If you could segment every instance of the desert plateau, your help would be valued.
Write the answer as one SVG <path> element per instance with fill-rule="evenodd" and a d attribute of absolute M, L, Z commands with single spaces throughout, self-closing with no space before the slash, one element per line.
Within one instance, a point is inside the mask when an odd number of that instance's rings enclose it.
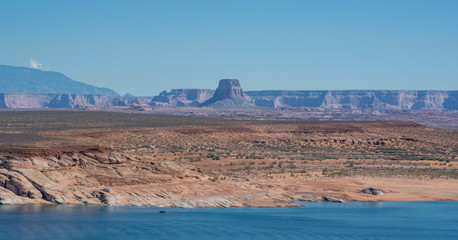
<path fill-rule="evenodd" d="M 337 202 L 360 201 L 458 201 L 458 173 L 457 168 L 458 134 L 456 130 L 426 127 L 417 123 L 402 121 L 341 121 L 261 120 L 208 117 L 193 117 L 93 111 L 1 111 L 0 116 L 0 204 L 74 204 L 121 205 L 196 208 L 219 207 L 270 207 L 299 206 L 298 201 L 328 201 Z"/>

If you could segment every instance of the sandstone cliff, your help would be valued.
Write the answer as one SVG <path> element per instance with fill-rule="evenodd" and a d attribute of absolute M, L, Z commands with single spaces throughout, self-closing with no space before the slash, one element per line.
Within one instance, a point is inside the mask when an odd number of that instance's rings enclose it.
<path fill-rule="evenodd" d="M 279 194 L 266 194 L 265 190 L 246 186 L 240 186 L 235 190 L 226 184 L 220 185 L 221 189 L 215 187 L 215 183 L 198 168 L 190 165 L 172 161 L 156 161 L 134 158 L 116 151 L 98 147 L 82 146 L 55 146 L 51 149 L 35 149 L 29 146 L 21 149 L 16 146 L 8 150 L 0 149 L 0 205 L 13 204 L 82 204 L 105 205 L 124 205 L 193 208 L 222 207 L 263 206 L 275 207 L 280 206 L 298 206 L 288 197 L 283 196 L 283 191 Z"/>
<path fill-rule="evenodd" d="M 71 94 L 37 94 L 15 93 L 0 93 L 0 108 L 12 108 L 10 109 L 25 108 L 29 109 L 38 108 L 105 108 L 112 106 L 112 101 L 107 96 L 103 95 L 93 95 Z"/>
<path fill-rule="evenodd" d="M 326 109 L 357 109 L 382 110 L 458 110 L 458 91 L 426 90 L 321 90 L 282 90 L 248 91 L 244 92 L 238 79 L 221 79 L 216 91 L 205 89 L 174 89 L 170 92 L 163 91 L 159 96 L 152 97 L 151 106 L 193 106 L 226 107 L 264 107 L 271 108 L 294 107 L 306 107 Z"/>
<path fill-rule="evenodd" d="M 251 102 L 251 106 L 272 108 L 291 107 L 306 107 L 326 109 L 357 109 L 380 110 L 458 110 L 458 91 L 449 91 L 431 90 L 425 91 L 403 90 L 331 90 L 327 91 L 297 90 L 279 90 L 257 91 L 242 91 L 244 97 L 240 98 L 244 103 L 247 98 Z M 154 106 L 196 106 L 199 101 L 205 106 L 213 104 L 219 101 L 223 107 L 225 99 L 237 99 L 241 91 L 235 90 L 231 90 L 220 94 L 214 98 L 210 99 L 211 90 L 207 90 L 207 94 L 201 96 L 198 101 L 188 101 L 185 99 L 194 99 L 195 94 L 191 94 L 183 89 L 175 89 L 170 92 L 163 92 L 158 96 L 154 97 L 151 103 Z M 198 92 L 198 88 L 193 90 Z M 228 101 L 230 106 L 232 101 Z"/>
<path fill-rule="evenodd" d="M 280 107 L 313 107 L 327 109 L 362 109 L 385 110 L 417 110 L 421 109 L 436 110 L 458 110 L 458 91 L 444 91 L 432 90 L 424 91 L 402 90 L 333 90 L 331 91 L 247 91 L 246 93 L 252 100 L 256 106 L 277 108 Z"/>
<path fill-rule="evenodd" d="M 213 97 L 201 104 L 201 106 L 206 106 L 219 108 L 232 107 L 251 107 L 253 106 L 249 100 L 249 99 L 244 93 L 240 85 L 239 80 L 235 79 L 223 79 L 219 81 L 219 85 L 214 94 Z"/>
<path fill-rule="evenodd" d="M 426 90 L 419 91 L 413 90 L 329 90 L 325 91 L 309 90 L 283 90 L 249 91 L 244 92 L 237 79 L 224 79 L 219 82 L 218 90 L 202 89 L 173 89 L 169 92 L 163 91 L 158 96 L 150 97 L 135 97 L 131 96 L 111 98 L 104 95 L 88 94 L 39 94 L 17 93 L 0 93 L 0 108 L 77 108 L 81 109 L 88 108 L 102 108 L 132 106 L 142 106 L 169 107 L 204 106 L 216 108 L 249 107 L 281 108 L 298 107 L 339 110 L 339 109 L 386 110 L 458 110 L 458 91 Z"/>
<path fill-rule="evenodd" d="M 208 89 L 172 89 L 171 92 L 162 91 L 158 96 L 153 97 L 151 101 L 151 106 L 198 106 L 202 103 L 209 99 L 214 95 L 215 91 Z"/>

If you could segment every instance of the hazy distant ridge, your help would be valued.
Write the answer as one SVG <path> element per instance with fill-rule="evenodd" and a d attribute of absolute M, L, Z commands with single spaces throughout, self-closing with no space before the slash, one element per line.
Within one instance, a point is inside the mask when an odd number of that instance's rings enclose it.
<path fill-rule="evenodd" d="M 321 91 L 315 90 L 268 90 L 264 91 L 246 91 L 244 92 L 254 106 L 259 107 L 277 108 L 284 107 L 307 107 L 327 109 L 359 109 L 382 110 L 418 110 L 422 109 L 435 110 L 458 110 L 458 91 L 432 90 L 325 90 Z M 211 98 L 206 91 L 205 97 L 198 94 L 187 95 L 185 90 L 174 89 L 176 90 L 167 93 L 163 92 L 161 96 L 167 96 L 167 98 L 162 98 L 160 102 L 157 102 L 158 98 L 154 97 L 150 105 L 157 106 L 196 106 L 198 102 L 202 103 Z M 201 92 L 195 89 L 194 92 Z"/>
<path fill-rule="evenodd" d="M 81 82 L 75 81 L 60 73 L 49 71 L 44 71 L 36 69 L 23 67 L 17 67 L 4 65 L 0 65 L 0 93 L 26 93 L 47 94 L 51 93 L 60 94 L 82 94 L 105 95 L 109 97 L 118 97 L 119 94 L 108 88 L 101 88 Z"/>
<path fill-rule="evenodd" d="M 292 91 L 274 91 L 246 91 L 245 93 L 249 96 L 256 106 L 265 107 L 313 107 L 327 109 L 362 109 L 385 110 L 417 110 L 421 109 L 440 110 L 458 110 L 458 91 L 432 90 L 332 90 L 318 91 L 314 90 Z"/>
<path fill-rule="evenodd" d="M 163 91 L 158 96 L 150 97 L 136 97 L 127 95 L 126 98 L 119 97 L 117 93 L 107 88 L 100 88 L 80 82 L 75 81 L 58 72 L 43 71 L 31 68 L 0 65 L 0 108 L 102 108 L 126 106 L 168 106 L 172 107 L 201 106 L 216 108 L 228 108 L 232 107 L 245 108 L 258 107 L 275 108 L 304 107 L 326 109 L 357 109 L 380 110 L 458 110 L 458 91 L 432 90 L 300 90 L 283 90 L 243 91 L 238 79 L 222 79 L 216 91 L 208 89 L 174 89 L 169 92 Z"/>
<path fill-rule="evenodd" d="M 104 95 L 94 95 L 72 94 L 41 94 L 19 93 L 0 93 L 0 108 L 19 109 L 21 108 L 26 109 L 60 108 L 76 109 L 95 108 L 104 108 L 111 107 L 113 100 Z"/>

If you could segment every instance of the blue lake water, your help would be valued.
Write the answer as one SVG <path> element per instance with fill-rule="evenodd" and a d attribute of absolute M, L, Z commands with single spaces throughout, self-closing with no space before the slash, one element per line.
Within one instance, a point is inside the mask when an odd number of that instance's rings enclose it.
<path fill-rule="evenodd" d="M 458 239 L 458 202 L 384 202 L 380 203 L 306 203 L 307 207 L 295 208 L 262 209 L 246 208 L 214 209 L 182 209 L 166 208 L 167 213 L 159 213 L 159 208 L 137 207 L 60 206 L 0 206 L 0 239 L 229 239 L 233 240 L 240 239 L 448 239 Z"/>

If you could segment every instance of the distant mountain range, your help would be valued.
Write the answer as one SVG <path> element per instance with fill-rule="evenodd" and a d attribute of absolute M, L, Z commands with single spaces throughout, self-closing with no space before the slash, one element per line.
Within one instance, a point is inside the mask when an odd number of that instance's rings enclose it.
<path fill-rule="evenodd" d="M 22 93 L 45 94 L 80 94 L 101 95 L 105 95 L 109 97 L 119 97 L 119 94 L 108 88 L 101 88 L 81 82 L 75 81 L 60 73 L 51 71 L 44 71 L 36 69 L 23 67 L 17 67 L 4 65 L 0 65 L 0 93 Z"/>
<path fill-rule="evenodd" d="M 100 88 L 80 82 L 75 81 L 58 72 L 45 71 L 29 68 L 0 65 L 0 108 L 101 108 L 139 106 L 164 107 L 184 107 L 235 108 L 251 108 L 255 107 L 272 108 L 313 108 L 325 110 L 330 109 L 405 110 L 458 110 L 458 91 L 428 90 L 327 90 L 320 91 L 313 90 L 291 90 L 243 91 L 238 79 L 226 79 L 220 80 L 217 90 L 203 89 L 174 89 L 169 92 L 163 91 L 158 96 L 144 97 L 137 97 L 127 94 L 122 98 L 113 90 L 106 88 Z"/>

